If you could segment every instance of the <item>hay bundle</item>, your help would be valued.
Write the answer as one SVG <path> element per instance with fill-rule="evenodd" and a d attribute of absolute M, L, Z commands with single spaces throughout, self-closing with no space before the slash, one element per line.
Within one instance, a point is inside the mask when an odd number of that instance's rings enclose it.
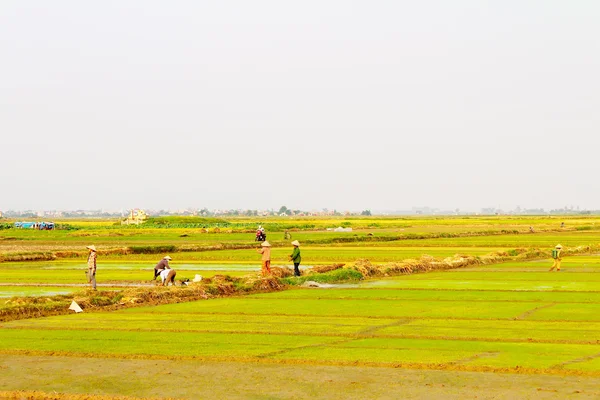
<path fill-rule="evenodd" d="M 283 267 L 275 266 L 270 268 L 271 270 L 271 274 L 274 276 L 279 278 L 283 278 L 293 276 L 293 270 L 287 267 Z"/>
<path fill-rule="evenodd" d="M 466 255 L 457 254 L 452 257 L 446 257 L 443 261 L 446 267 L 445 269 L 454 268 L 464 267 L 465 266 L 477 264 L 478 260 L 474 257 Z"/>
<path fill-rule="evenodd" d="M 433 257 L 426 255 L 417 260 L 415 259 L 410 259 L 404 260 L 404 264 L 410 269 L 410 273 L 421 272 L 426 272 L 435 269 L 436 263 L 435 259 Z"/>
<path fill-rule="evenodd" d="M 351 268 L 353 268 L 361 273 L 365 277 L 369 276 L 380 275 L 382 272 L 379 267 L 379 266 L 371 264 L 371 262 L 367 259 L 358 259 Z"/>
<path fill-rule="evenodd" d="M 234 280 L 231 276 L 219 274 L 217 274 L 212 277 L 212 282 L 216 283 L 227 282 L 231 282 Z"/>
<path fill-rule="evenodd" d="M 272 276 L 264 277 L 254 280 L 252 287 L 254 290 L 269 291 L 275 291 L 280 290 L 284 287 L 277 278 Z"/>
<path fill-rule="evenodd" d="M 230 295 L 236 292 L 236 290 L 232 282 L 221 282 L 216 284 L 216 286 L 218 290 L 221 295 Z"/>
<path fill-rule="evenodd" d="M 317 265 L 312 267 L 310 271 L 316 273 L 323 273 L 339 269 L 345 266 L 345 264 L 341 263 L 343 264 L 322 265 Z"/>
<path fill-rule="evenodd" d="M 393 262 L 385 265 L 385 269 L 383 271 L 384 274 L 409 274 L 413 272 L 413 270 L 410 264 L 406 263 L 399 263 Z"/>

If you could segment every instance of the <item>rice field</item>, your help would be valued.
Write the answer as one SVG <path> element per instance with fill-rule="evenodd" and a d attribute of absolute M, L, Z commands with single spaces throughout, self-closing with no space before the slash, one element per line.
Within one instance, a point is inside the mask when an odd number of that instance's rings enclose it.
<path fill-rule="evenodd" d="M 214 396 L 232 398 L 546 398 L 600 398 L 600 255 L 587 254 L 564 258 L 561 272 L 549 272 L 550 260 L 519 261 L 368 280 L 326 288 L 291 287 L 283 291 L 113 311 L 93 312 L 0 322 L 0 391 L 37 390 L 41 392 L 116 396 L 193 398 Z M 600 244 L 600 232 L 557 232 L 376 242 L 311 245 L 302 248 L 305 265 L 350 262 L 363 257 L 375 262 L 398 261 L 427 254 L 441 258 L 459 253 L 482 255 L 498 250 L 530 246 L 532 235 L 542 247 Z M 83 283 L 84 259 L 0 264 L 0 296 L 29 294 L 39 296 L 78 289 L 67 285 Z M 174 255 L 173 265 L 180 275 L 257 274 L 259 256 L 251 249 L 180 253 Z M 98 283 L 148 284 L 157 255 L 144 254 L 100 259 L 98 263 Z M 274 264 L 287 265 L 288 247 L 274 247 Z M 150 378 L 157 370 L 168 375 L 170 385 L 158 385 Z M 38 377 L 33 383 L 28 377 L 33 373 Z"/>

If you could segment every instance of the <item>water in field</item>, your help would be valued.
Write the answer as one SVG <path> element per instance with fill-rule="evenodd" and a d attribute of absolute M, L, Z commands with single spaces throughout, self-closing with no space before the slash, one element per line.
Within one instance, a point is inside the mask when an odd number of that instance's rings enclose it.
<path fill-rule="evenodd" d="M 0 298 L 20 297 L 29 296 L 51 296 L 68 294 L 82 289 L 78 287 L 50 287 L 14 286 L 0 286 Z"/>
<path fill-rule="evenodd" d="M 177 270 L 204 271 L 255 271 L 260 270 L 260 262 L 243 264 L 239 263 L 226 264 L 222 263 L 170 263 L 171 267 Z M 43 261 L 45 262 L 5 263 L 4 267 L 12 269 L 45 270 L 85 270 L 88 265 L 84 262 L 59 262 Z M 98 269 L 123 270 L 129 270 L 136 271 L 145 270 L 150 271 L 154 268 L 154 264 L 148 263 L 107 262 L 105 263 L 98 263 Z M 272 266 L 287 266 L 292 267 L 291 263 L 283 264 L 273 263 Z M 300 265 L 301 269 L 313 267 L 310 265 Z"/>
<path fill-rule="evenodd" d="M 54 294 L 68 293 L 87 287 L 87 264 L 80 261 L 67 261 L 47 262 L 7 263 L 0 264 L 0 297 L 23 296 L 48 296 Z M 145 286 L 156 284 L 157 280 L 153 279 L 154 273 L 154 264 L 118 262 L 99 263 L 96 278 L 98 286 L 104 288 L 113 287 Z M 258 274 L 261 268 L 259 263 L 249 264 L 235 263 L 229 264 L 207 263 L 171 263 L 179 280 L 194 279 L 196 275 L 200 275 L 204 278 L 208 278 L 218 275 L 229 275 L 233 277 L 239 277 L 251 274 Z M 13 294 L 17 289 L 9 292 L 7 287 L 20 288 L 17 294 Z M 49 287 L 59 287 L 60 291 L 51 291 Z M 38 288 L 25 290 L 23 287 Z M 290 265 L 280 264 L 290 268 Z"/>

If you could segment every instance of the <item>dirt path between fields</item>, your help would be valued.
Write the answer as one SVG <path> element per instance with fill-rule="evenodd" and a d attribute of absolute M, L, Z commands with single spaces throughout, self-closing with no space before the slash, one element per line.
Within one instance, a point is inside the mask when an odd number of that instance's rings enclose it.
<path fill-rule="evenodd" d="M 254 399 L 343 399 L 351 398 L 406 399 L 440 398 L 449 399 L 596 399 L 600 397 L 598 378 L 542 375 L 510 375 L 494 373 L 395 369 L 356 366 L 278 365 L 243 363 L 155 360 L 133 360 L 43 356 L 4 355 L 0 360 L 0 386 L 5 392 L 0 392 L 0 397 L 7 398 L 9 391 L 26 388 L 30 391 L 39 390 L 50 394 L 52 399 L 74 399 L 63 393 L 112 396 L 153 397 L 191 399 L 203 398 Z M 158 372 L 161 379 L 155 379 Z"/>

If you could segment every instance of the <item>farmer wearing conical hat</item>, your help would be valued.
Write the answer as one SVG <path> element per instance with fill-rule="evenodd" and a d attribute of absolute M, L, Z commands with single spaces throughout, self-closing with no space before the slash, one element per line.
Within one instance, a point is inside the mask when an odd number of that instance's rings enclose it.
<path fill-rule="evenodd" d="M 560 268 L 562 259 L 561 257 L 562 245 L 558 244 L 552 251 L 552 257 L 554 260 L 553 264 L 549 271 L 553 271 L 556 268 L 557 271 L 560 271 Z"/>
<path fill-rule="evenodd" d="M 300 276 L 299 266 L 301 262 L 301 258 L 300 249 L 299 250 L 300 243 L 296 240 L 290 243 L 294 246 L 293 252 L 289 256 L 290 260 L 294 263 L 294 276 Z"/>
<path fill-rule="evenodd" d="M 262 254 L 262 259 L 261 257 L 262 265 L 261 272 L 263 276 L 270 275 L 271 273 L 270 267 L 271 255 L 271 246 L 268 241 L 264 241 L 261 245 L 261 248 L 256 251 L 261 254 Z"/>
<path fill-rule="evenodd" d="M 88 280 L 93 290 L 96 290 L 96 267 L 97 253 L 96 249 L 94 245 L 86 246 L 89 251 L 87 262 L 88 269 L 87 269 L 86 273 Z"/>
<path fill-rule="evenodd" d="M 160 273 L 166 269 L 170 269 L 169 262 L 169 261 L 173 259 L 171 257 L 167 255 L 160 260 L 154 268 L 154 275 L 153 280 L 157 280 L 156 279 L 160 274 Z"/>

